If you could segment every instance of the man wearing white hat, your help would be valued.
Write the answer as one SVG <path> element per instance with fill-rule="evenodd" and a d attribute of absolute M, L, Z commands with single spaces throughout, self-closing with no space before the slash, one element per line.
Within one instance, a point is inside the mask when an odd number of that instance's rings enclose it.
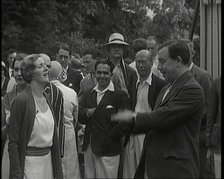
<path fill-rule="evenodd" d="M 104 47 L 107 51 L 108 53 L 109 59 L 115 66 L 113 71 L 113 75 L 111 80 L 113 81 L 114 85 L 123 90 L 128 94 L 129 98 L 129 105 L 130 109 L 134 110 L 135 106 L 135 97 L 136 89 L 137 75 L 136 71 L 126 64 L 124 62 L 123 56 L 125 48 L 129 46 L 129 44 L 125 42 L 124 41 L 124 37 L 122 34 L 118 33 L 114 33 L 110 35 L 108 43 L 104 45 Z M 124 151 L 121 153 L 120 162 L 118 174 L 118 178 L 123 176 L 123 159 Z M 127 135 L 124 140 L 124 142 L 123 146 L 125 147 L 127 144 L 129 139 L 129 135 Z"/>
<path fill-rule="evenodd" d="M 130 108 L 133 109 L 134 107 L 134 97 L 136 89 L 135 84 L 136 86 L 137 79 L 137 75 L 135 71 L 130 67 L 126 64 L 124 62 L 123 58 L 123 54 L 125 49 L 129 44 L 125 42 L 124 41 L 124 37 L 122 34 L 118 33 L 114 33 L 110 35 L 108 43 L 104 45 L 109 55 L 109 58 L 115 66 L 114 70 L 113 71 L 113 75 L 112 80 L 116 86 L 123 90 L 128 94 L 130 101 Z"/>

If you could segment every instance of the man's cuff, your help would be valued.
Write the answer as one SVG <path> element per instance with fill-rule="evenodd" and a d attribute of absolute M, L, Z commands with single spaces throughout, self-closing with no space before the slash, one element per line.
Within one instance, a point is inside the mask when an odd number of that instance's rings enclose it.
<path fill-rule="evenodd" d="M 89 118 L 88 109 L 85 110 L 85 111 L 88 118 Z"/>
<path fill-rule="evenodd" d="M 136 123 L 136 119 L 137 113 L 133 113 L 132 120 L 132 129 L 135 128 Z"/>

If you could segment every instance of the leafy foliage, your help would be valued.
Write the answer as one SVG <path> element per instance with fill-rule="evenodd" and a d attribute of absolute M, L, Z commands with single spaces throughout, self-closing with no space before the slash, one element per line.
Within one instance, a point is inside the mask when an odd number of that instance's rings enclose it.
<path fill-rule="evenodd" d="M 172 37 L 186 37 L 189 32 L 193 17 L 193 10 L 188 1 L 180 0 L 162 0 L 164 1 L 156 0 L 19 0 L 2 0 L 2 26 L 1 37 L 2 49 L 3 55 L 9 48 L 13 47 L 20 51 L 28 53 L 47 53 L 53 59 L 55 59 L 55 55 L 60 44 L 65 43 L 69 44 L 72 53 L 81 53 L 87 48 L 95 46 L 101 48 L 107 41 L 110 34 L 114 32 L 121 32 L 125 37 L 125 41 L 131 44 L 133 40 L 139 37 L 146 37 L 150 35 L 155 35 L 161 42 Z M 151 9 L 154 14 L 153 16 L 147 16 L 148 9 Z M 197 24 L 197 29 L 200 27 Z"/>

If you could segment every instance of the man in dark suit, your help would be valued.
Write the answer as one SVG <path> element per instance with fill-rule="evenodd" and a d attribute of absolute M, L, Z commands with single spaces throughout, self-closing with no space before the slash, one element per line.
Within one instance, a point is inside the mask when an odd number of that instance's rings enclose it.
<path fill-rule="evenodd" d="M 208 99 L 208 108 L 206 126 L 206 145 L 208 148 L 206 157 L 214 160 L 214 166 L 215 178 L 221 178 L 221 76 L 217 77 L 212 83 L 212 84 Z M 214 159 L 212 155 L 212 154 L 214 154 Z"/>
<path fill-rule="evenodd" d="M 60 63 L 63 68 L 63 75 L 62 73 L 63 80 L 63 84 L 71 88 L 78 94 L 80 89 L 80 82 L 82 79 L 82 75 L 78 72 L 74 70 L 70 67 L 69 61 L 70 61 L 69 51 L 67 49 L 63 49 L 63 48 L 64 47 L 60 48 L 57 55 L 57 59 L 56 60 Z"/>
<path fill-rule="evenodd" d="M 125 91 L 128 95 L 130 100 L 129 102 L 131 109 L 134 109 L 134 98 L 136 86 L 137 79 L 137 75 L 135 71 L 128 65 L 124 63 L 123 55 L 125 49 L 129 44 L 124 41 L 124 37 L 122 34 L 118 33 L 114 33 L 110 35 L 108 43 L 104 45 L 104 47 L 108 53 L 109 57 L 109 60 L 113 63 L 115 67 L 113 71 L 113 75 L 112 80 L 115 85 L 116 86 Z"/>
<path fill-rule="evenodd" d="M 95 67 L 97 84 L 94 88 L 87 91 L 82 94 L 79 98 L 79 122 L 86 125 L 85 130 L 83 147 L 84 155 L 85 174 L 85 178 L 117 178 L 118 169 L 120 157 L 121 150 L 122 148 L 121 139 L 125 134 L 126 127 L 121 125 L 116 122 L 111 122 L 110 119 L 111 115 L 121 110 L 125 109 L 128 105 L 128 98 L 127 94 L 123 91 L 115 87 L 111 80 L 112 72 L 114 67 L 112 63 L 108 60 L 100 60 L 102 61 L 97 61 Z"/>
<path fill-rule="evenodd" d="M 204 111 L 200 129 L 199 146 L 201 148 L 199 148 L 200 172 L 200 178 L 214 178 L 213 161 L 214 160 L 206 159 L 206 155 L 207 149 L 205 139 L 205 135 L 206 121 L 207 111 L 208 97 L 212 82 L 212 79 L 209 73 L 203 69 L 193 63 L 193 61 L 192 61 L 195 55 L 194 44 L 188 39 L 182 39 L 180 40 L 188 44 L 189 49 L 190 53 L 190 57 L 189 67 L 188 67 L 195 79 L 201 86 L 204 92 L 205 102 L 205 109 Z"/>
<path fill-rule="evenodd" d="M 170 83 L 163 88 L 159 94 L 153 111 L 148 113 L 136 113 L 128 110 L 118 113 L 112 117 L 112 121 L 131 123 L 135 133 L 140 133 L 147 132 L 144 142 L 141 159 L 139 165 L 135 174 L 135 178 L 143 178 L 145 172 L 148 178 L 199 178 L 199 131 L 204 108 L 204 97 L 202 88 L 195 80 L 188 68 L 190 56 L 187 44 L 183 42 L 177 41 L 170 42 L 168 41 L 161 45 L 158 52 L 159 62 L 158 68 L 161 72 L 166 80 Z"/>
<path fill-rule="evenodd" d="M 152 52 L 151 52 L 147 50 L 141 50 L 136 53 L 135 59 L 136 65 L 136 66 L 139 76 L 139 78 L 136 85 L 137 87 L 135 98 L 135 112 L 151 112 L 153 109 L 158 95 L 160 91 L 168 82 L 159 78 L 153 74 L 151 70 L 153 63 L 154 56 L 153 56 Z M 123 178 L 133 178 L 139 162 L 143 146 L 143 142 L 144 140 L 145 134 L 142 134 L 138 135 L 130 135 L 129 141 L 128 142 L 125 148 L 124 160 L 123 165 Z"/>

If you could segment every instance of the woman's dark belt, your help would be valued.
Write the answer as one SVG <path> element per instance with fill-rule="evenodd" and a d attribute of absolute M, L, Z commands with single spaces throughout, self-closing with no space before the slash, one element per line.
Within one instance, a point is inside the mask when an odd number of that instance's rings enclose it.
<path fill-rule="evenodd" d="M 47 155 L 50 151 L 50 147 L 46 147 L 42 148 L 32 146 L 28 146 L 26 149 L 26 156 L 42 156 Z"/>

